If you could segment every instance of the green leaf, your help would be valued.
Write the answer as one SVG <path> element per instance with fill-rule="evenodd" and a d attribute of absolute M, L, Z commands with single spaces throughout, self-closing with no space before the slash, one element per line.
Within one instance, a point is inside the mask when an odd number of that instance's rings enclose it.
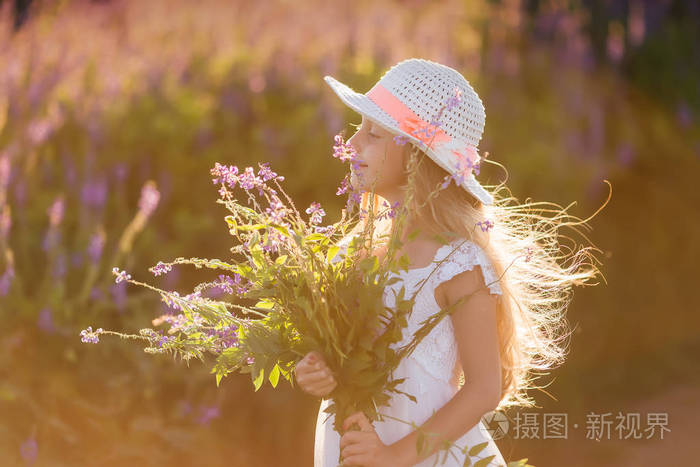
<path fill-rule="evenodd" d="M 469 449 L 469 455 L 472 456 L 476 455 L 484 449 L 488 444 L 488 442 L 482 442 L 484 443 L 480 443 L 473 446 Z"/>
<path fill-rule="evenodd" d="M 232 235 L 236 235 L 237 231 L 237 224 L 234 216 L 229 215 L 225 217 L 225 221 L 228 223 L 229 227 L 229 231 Z"/>
<path fill-rule="evenodd" d="M 255 387 L 255 393 L 259 390 L 262 385 L 264 377 L 264 368 L 261 367 L 257 376 L 253 378 L 253 383 Z M 251 372 L 251 376 L 252 376 L 256 373 L 252 372 Z"/>
<path fill-rule="evenodd" d="M 242 224 L 244 225 L 239 225 L 238 224 L 237 229 L 241 231 L 257 231 L 265 228 L 265 224 Z"/>
<path fill-rule="evenodd" d="M 368 274 L 374 273 L 378 268 L 379 264 L 377 256 L 374 255 L 367 258 L 361 260 L 358 265 L 360 269 Z"/>
<path fill-rule="evenodd" d="M 417 228 L 416 230 L 412 230 L 407 236 L 407 242 L 409 242 L 415 239 L 419 234 L 420 232 Z"/>
<path fill-rule="evenodd" d="M 275 302 L 269 299 L 263 299 L 259 301 L 255 304 L 256 309 L 257 308 L 266 309 L 273 309 L 275 305 Z"/>
<path fill-rule="evenodd" d="M 280 374 L 280 367 L 276 364 L 275 364 L 270 373 L 268 377 L 268 378 L 270 382 L 274 389 L 277 386 Z"/>
<path fill-rule="evenodd" d="M 491 455 L 491 456 L 481 459 L 474 464 L 474 467 L 484 467 L 488 466 L 488 465 L 495 456 L 496 455 Z"/>
<path fill-rule="evenodd" d="M 416 443 L 416 446 L 418 455 L 421 455 L 423 452 L 427 447 L 427 441 L 425 438 L 425 434 L 421 431 L 419 431 Z"/>
<path fill-rule="evenodd" d="M 328 249 L 327 255 L 326 259 L 329 264 L 333 260 L 340 250 L 340 246 L 333 246 Z"/>
<path fill-rule="evenodd" d="M 219 372 L 217 372 L 216 377 L 216 384 L 218 388 L 220 383 L 220 382 L 223 376 L 223 374 Z"/>
<path fill-rule="evenodd" d="M 288 255 L 284 254 L 286 255 L 281 255 L 275 259 L 275 264 L 279 265 L 283 265 L 286 261 L 288 257 Z"/>
<path fill-rule="evenodd" d="M 304 238 L 306 242 L 308 242 L 319 241 L 324 239 L 327 238 L 324 234 L 318 233 L 313 233 Z"/>
<path fill-rule="evenodd" d="M 270 223 L 272 224 L 268 224 L 270 228 L 271 227 L 274 228 L 280 232 L 287 237 L 290 237 L 290 234 L 287 228 L 283 226 L 276 224 Z"/>
<path fill-rule="evenodd" d="M 528 458 L 524 458 L 517 461 L 512 461 L 507 464 L 507 467 L 536 467 L 528 463 L 527 465 L 527 462 Z"/>

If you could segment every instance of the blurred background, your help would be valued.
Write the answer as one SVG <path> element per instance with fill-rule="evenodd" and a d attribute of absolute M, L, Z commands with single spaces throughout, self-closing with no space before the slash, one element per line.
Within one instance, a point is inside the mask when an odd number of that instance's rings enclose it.
<path fill-rule="evenodd" d="M 516 197 L 573 206 L 569 213 L 586 219 L 606 200 L 611 182 L 613 199 L 592 221 L 587 237 L 604 252 L 600 286 L 575 290 L 568 319 L 574 329 L 567 363 L 538 381 L 548 387 L 533 394 L 540 407 L 511 412 L 508 433 L 497 441 L 507 461 L 527 457 L 536 467 L 689 465 L 697 461 L 697 420 L 700 416 L 700 319 L 696 269 L 700 220 L 700 2 L 675 0 L 329 1 L 56 1 L 0 0 L 0 465 L 312 466 L 315 421 L 320 401 L 284 384 L 254 392 L 249 375 L 230 375 L 218 389 L 207 365 L 145 354 L 141 344 L 103 336 L 99 346 L 80 343 L 79 332 L 88 325 L 135 333 L 166 310 L 157 293 L 113 281 L 112 266 L 127 270 L 137 279 L 186 294 L 199 282 L 214 280 L 217 272 L 182 267 L 156 279 L 147 268 L 180 257 L 226 258 L 232 244 L 209 172 L 216 162 L 244 167 L 268 160 L 300 206 L 320 201 L 333 223 L 346 200 L 334 194 L 346 167 L 332 157 L 333 136 L 361 119 L 342 104 L 322 79 L 328 73 L 364 94 L 393 63 L 415 56 L 444 63 L 462 72 L 481 96 L 488 114 L 480 150 L 508 168 L 508 186 Z M 565 414 L 566 436 L 547 436 L 548 414 Z M 481 172 L 482 183 L 497 184 L 506 174 L 488 164 Z"/>

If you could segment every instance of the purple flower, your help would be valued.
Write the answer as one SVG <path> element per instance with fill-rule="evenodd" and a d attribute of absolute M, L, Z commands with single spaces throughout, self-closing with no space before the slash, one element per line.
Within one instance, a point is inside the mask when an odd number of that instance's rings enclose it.
<path fill-rule="evenodd" d="M 89 242 L 87 250 L 88 254 L 90 258 L 93 263 L 97 263 L 100 259 L 105 242 L 106 236 L 104 229 L 100 227 L 97 232 L 93 234 Z"/>
<path fill-rule="evenodd" d="M 165 322 L 171 325 L 169 332 L 170 334 L 178 332 L 184 332 L 189 325 L 189 321 L 184 314 L 181 313 L 177 315 L 165 314 L 160 317 L 155 319 L 152 321 L 153 325 L 157 325 L 161 323 L 161 322 Z"/>
<path fill-rule="evenodd" d="M 42 250 L 47 251 L 52 250 L 59 244 L 61 236 L 61 232 L 57 230 L 57 229 L 53 227 L 49 227 L 42 241 Z"/>
<path fill-rule="evenodd" d="M 276 179 L 280 181 L 284 180 L 284 176 L 279 176 L 269 168 L 269 162 L 264 162 L 266 163 L 258 164 L 260 168 L 258 172 L 258 177 L 262 178 L 262 181 L 265 182 L 272 179 Z"/>
<path fill-rule="evenodd" d="M 64 277 L 67 269 L 66 262 L 66 254 L 62 252 L 56 257 L 56 261 L 53 268 L 52 273 L 54 278 L 60 278 Z"/>
<path fill-rule="evenodd" d="M 329 226 L 314 226 L 314 232 L 316 233 L 320 233 L 324 235 L 328 236 L 332 235 L 336 228 L 332 225 Z"/>
<path fill-rule="evenodd" d="M 163 334 L 159 338 L 159 339 L 156 343 L 156 344 L 159 348 L 163 348 L 174 342 L 176 338 L 173 336 L 167 336 Z"/>
<path fill-rule="evenodd" d="M 480 226 L 482 230 L 482 231 L 487 232 L 495 225 L 488 219 L 483 222 L 477 222 L 476 225 Z"/>
<path fill-rule="evenodd" d="M 93 331 L 91 326 L 87 327 L 89 328 L 82 330 L 80 333 L 82 343 L 95 343 L 95 344 L 99 342 L 99 334 L 103 332 L 103 328 L 99 328 L 95 331 Z"/>
<path fill-rule="evenodd" d="M 463 177 L 468 177 L 468 169 L 473 169 L 477 176 L 480 172 L 480 163 L 473 164 L 471 160 L 467 157 L 458 159 L 458 167 L 457 171 L 461 173 Z M 467 164 L 465 169 L 464 164 Z"/>
<path fill-rule="evenodd" d="M 237 166 L 226 166 L 216 162 L 215 167 L 211 169 L 210 173 L 218 178 L 211 179 L 214 184 L 222 183 L 228 186 L 232 189 L 235 188 L 238 181 L 238 176 L 239 170 Z"/>
<path fill-rule="evenodd" d="M 459 187 L 465 184 L 468 178 L 468 172 L 462 168 L 461 164 L 461 160 L 459 163 L 458 161 L 458 168 L 451 176 Z"/>
<path fill-rule="evenodd" d="M 0 278 L 0 296 L 4 296 L 8 294 L 13 279 L 15 275 L 14 269 L 12 265 L 9 265 Z"/>
<path fill-rule="evenodd" d="M 345 142 L 343 137 L 341 134 L 337 134 L 334 138 L 336 143 L 333 147 L 334 150 L 333 157 L 339 159 L 343 162 L 352 161 L 357 159 L 357 154 L 353 146 Z"/>
<path fill-rule="evenodd" d="M 184 400 L 180 400 L 179 405 L 179 409 L 180 413 L 182 416 L 186 416 L 187 414 L 191 413 L 192 409 L 192 405 L 189 401 L 182 399 Z"/>
<path fill-rule="evenodd" d="M 342 195 L 348 192 L 349 190 L 352 191 L 353 189 L 352 185 L 350 184 L 348 179 L 349 175 L 345 175 L 347 176 L 342 180 L 340 185 L 336 193 L 336 195 Z"/>
<path fill-rule="evenodd" d="M 617 160 L 624 166 L 628 166 L 634 161 L 637 156 L 636 152 L 634 148 L 631 144 L 627 143 L 623 143 L 618 147 L 617 154 Z"/>
<path fill-rule="evenodd" d="M 441 189 L 444 189 L 448 187 L 450 183 L 453 179 L 453 175 L 449 174 L 444 177 L 443 182 L 440 186 Z"/>
<path fill-rule="evenodd" d="M 117 276 L 115 280 L 116 283 L 119 283 L 123 281 L 127 281 L 131 279 L 131 275 L 127 274 L 126 271 L 120 271 L 117 267 L 113 267 L 112 271 L 114 275 L 116 275 Z"/>
<path fill-rule="evenodd" d="M 54 333 L 56 329 L 53 321 L 52 310 L 48 307 L 44 307 L 40 312 L 38 318 L 37 324 L 40 329 L 45 332 L 50 333 Z"/>
<path fill-rule="evenodd" d="M 71 266 L 75 268 L 79 268 L 83 263 L 84 258 L 83 257 L 83 253 L 79 251 L 77 251 L 71 254 Z"/>
<path fill-rule="evenodd" d="M 246 167 L 244 172 L 239 178 L 239 184 L 244 190 L 248 191 L 253 189 L 259 185 L 263 183 L 261 179 L 255 175 L 254 171 L 252 167 Z"/>
<path fill-rule="evenodd" d="M 282 202 L 277 197 L 273 197 L 272 201 L 270 203 L 270 207 L 266 208 L 266 213 L 268 214 L 269 218 L 272 223 L 282 224 L 284 222 L 284 218 L 287 213 L 287 210 Z"/>
<path fill-rule="evenodd" d="M 9 184 L 11 168 L 9 151 L 2 151 L 2 157 L 0 157 L 0 192 L 5 192 Z"/>
<path fill-rule="evenodd" d="M 127 165 L 124 163 L 119 163 L 115 165 L 114 170 L 114 175 L 117 181 L 120 182 L 124 181 L 127 175 L 129 170 Z"/>
<path fill-rule="evenodd" d="M 223 291 L 229 294 L 233 294 L 234 292 L 232 286 L 235 284 L 234 279 L 227 275 L 222 274 L 218 276 L 219 282 L 216 286 Z M 237 273 L 234 274 L 238 275 Z"/>
<path fill-rule="evenodd" d="M 208 335 L 215 338 L 215 343 L 219 352 L 220 352 L 229 347 L 238 347 L 239 343 L 238 338 L 238 326 L 234 324 L 221 329 L 207 330 Z"/>
<path fill-rule="evenodd" d="M 457 160 L 457 167 L 454 173 L 448 175 L 443 179 L 443 183 L 440 185 L 440 189 L 444 189 L 448 187 L 451 181 L 454 180 L 457 185 L 461 186 L 465 184 L 470 174 L 469 169 L 473 169 L 477 175 L 480 173 L 480 163 L 473 164 L 471 160 L 467 158 Z M 467 167 L 464 167 L 465 163 Z"/>
<path fill-rule="evenodd" d="M 102 291 L 97 286 L 93 287 L 92 288 L 90 292 L 90 299 L 93 300 L 100 300 L 103 295 Z"/>
<path fill-rule="evenodd" d="M 144 185 L 142 189 L 141 194 L 139 201 L 139 207 L 140 211 L 144 213 L 148 218 L 157 206 L 159 201 L 160 195 L 159 191 L 157 190 L 155 182 L 149 179 Z"/>
<path fill-rule="evenodd" d="M 25 205 L 27 197 L 27 184 L 25 180 L 21 179 L 15 183 L 14 192 L 17 205 L 21 207 Z"/>
<path fill-rule="evenodd" d="M 64 200 L 62 195 L 59 195 L 54 201 L 51 206 L 47 209 L 47 213 L 49 217 L 50 226 L 54 227 L 60 224 L 63 218 L 65 206 Z"/>
<path fill-rule="evenodd" d="M 81 200 L 87 205 L 95 208 L 99 208 L 104 205 L 107 194 L 107 184 L 104 178 L 93 181 L 87 181 L 83 186 L 81 192 Z"/>
<path fill-rule="evenodd" d="M 36 439 L 33 436 L 26 439 L 20 446 L 20 453 L 25 462 L 32 464 L 36 461 L 38 451 L 38 447 Z"/>
<path fill-rule="evenodd" d="M 184 296 L 184 300 L 189 301 L 197 300 L 202 298 L 201 296 L 201 292 L 198 290 Z"/>
<path fill-rule="evenodd" d="M 454 96 L 452 96 L 447 100 L 446 104 L 446 108 L 447 110 L 451 110 L 461 102 L 462 102 L 463 98 L 463 94 L 461 90 L 459 88 L 455 87 L 453 91 L 454 92 Z"/>
<path fill-rule="evenodd" d="M 220 416 L 220 411 L 218 407 L 214 406 L 200 406 L 200 412 L 197 421 L 200 424 L 205 425 L 209 424 L 211 420 Z"/>
<path fill-rule="evenodd" d="M 391 205 L 386 201 L 385 200 L 383 206 L 389 210 L 385 213 L 383 213 L 378 216 L 378 219 L 391 218 L 395 218 L 400 202 L 398 201 L 395 202 Z"/>
<path fill-rule="evenodd" d="M 180 297 L 178 291 L 173 291 L 162 295 L 162 301 L 165 302 L 168 307 L 172 309 L 179 310 L 180 306 L 178 300 Z"/>
<path fill-rule="evenodd" d="M 126 289 L 127 282 L 120 282 L 112 285 L 111 290 L 112 297 L 117 307 L 118 312 L 123 312 L 127 300 L 127 296 Z"/>
<path fill-rule="evenodd" d="M 319 202 L 313 202 L 310 207 L 306 209 L 306 213 L 311 215 L 310 223 L 314 224 L 318 224 L 322 221 L 322 217 L 326 214 Z"/>
<path fill-rule="evenodd" d="M 352 206 L 356 204 L 360 204 L 362 200 L 361 194 L 356 191 L 353 191 L 348 198 L 348 200 L 346 204 L 346 209 L 349 211 L 352 207 Z"/>
<path fill-rule="evenodd" d="M 158 276 L 162 274 L 166 274 L 172 270 L 172 265 L 164 263 L 160 261 L 159 261 L 156 266 L 153 267 L 149 269 L 155 276 Z"/>
<path fill-rule="evenodd" d="M 32 121 L 28 126 L 26 132 L 29 139 L 36 145 L 37 145 L 45 141 L 52 133 L 54 129 L 54 125 L 49 118 L 44 119 Z"/>
<path fill-rule="evenodd" d="M 402 146 L 406 144 L 409 140 L 410 139 L 406 136 L 402 135 L 395 135 L 393 139 L 395 143 Z"/>
<path fill-rule="evenodd" d="M 227 293 L 231 294 L 235 293 L 233 287 L 236 288 L 235 292 L 240 295 L 244 294 L 249 290 L 251 286 L 250 282 L 243 284 L 243 278 L 240 274 L 233 272 L 233 280 L 230 276 L 222 274 L 218 276 L 219 282 L 215 285 Z"/>

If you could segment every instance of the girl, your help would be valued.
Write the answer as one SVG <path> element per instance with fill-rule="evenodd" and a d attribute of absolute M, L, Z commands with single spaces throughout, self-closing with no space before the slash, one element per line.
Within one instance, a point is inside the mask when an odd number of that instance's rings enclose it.
<path fill-rule="evenodd" d="M 379 408 L 382 419 L 372 424 L 363 413 L 355 413 L 342 422 L 345 431 L 356 422 L 361 431 L 346 431 L 341 437 L 333 429 L 333 414 L 324 413 L 337 382 L 319 352 L 311 352 L 296 365 L 296 380 L 303 390 L 322 399 L 317 419 L 314 459 L 314 467 L 336 467 L 341 453 L 344 465 L 374 467 L 432 466 L 436 460 L 446 466 L 464 466 L 466 455 L 458 449 L 443 450 L 445 440 L 461 448 L 484 443 L 485 447 L 470 457 L 472 463 L 489 458 L 480 465 L 501 466 L 507 465 L 481 417 L 490 411 L 516 405 L 531 406 L 535 403 L 527 397 L 531 370 L 547 369 L 564 360 L 565 348 L 562 341 L 568 331 L 563 314 L 568 303 L 568 289 L 573 285 L 583 285 L 598 270 L 578 268 L 590 248 L 577 251 L 572 265 L 564 269 L 557 262 L 556 221 L 535 214 L 531 204 L 506 206 L 513 198 L 496 198 L 479 184 L 474 177 L 482 160 L 475 151 L 482 134 L 485 115 L 480 99 L 465 78 L 452 68 L 427 60 L 411 59 L 396 64 L 363 96 L 327 75 L 326 80 L 344 103 L 362 115 L 362 126 L 347 143 L 358 155 L 349 179 L 353 188 L 363 193 L 362 208 L 367 206 L 367 194 L 370 190 L 388 206 L 402 205 L 407 211 L 402 251 L 410 257 L 409 270 L 398 273 L 400 281 L 387 287 L 384 298 L 388 307 L 403 284 L 408 297 L 421 286 L 400 345 L 407 343 L 424 319 L 457 301 L 461 296 L 473 294 L 438 324 L 400 364 L 392 377 L 406 379 L 398 388 L 417 397 L 417 404 L 401 394 L 394 394 L 388 407 Z M 401 421 L 411 421 L 426 434 L 427 450 L 417 453 L 418 430 Z M 393 231 L 393 215 L 377 223 L 376 232 Z M 452 232 L 453 238 L 445 245 L 435 239 Z M 415 229 L 420 235 L 406 242 L 406 235 Z M 381 258 L 385 249 L 380 242 L 375 254 Z M 354 232 L 340 242 L 347 245 Z"/>

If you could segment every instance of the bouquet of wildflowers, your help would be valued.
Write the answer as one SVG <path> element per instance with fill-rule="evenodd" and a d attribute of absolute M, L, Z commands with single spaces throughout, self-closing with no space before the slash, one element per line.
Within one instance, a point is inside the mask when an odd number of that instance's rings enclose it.
<path fill-rule="evenodd" d="M 126 281 L 156 291 L 173 311 L 153 320 L 153 326 L 168 325 L 167 331 L 146 328 L 133 335 L 89 327 L 81 332 L 82 342 L 97 343 L 102 333 L 147 341 L 146 353 L 170 353 L 188 362 L 193 356 L 203 361 L 206 352 L 216 356 L 212 370 L 218 386 L 222 378 L 233 372 L 249 373 L 256 392 L 267 380 L 275 388 L 281 377 L 293 384 L 293 369 L 297 362 L 312 349 L 321 352 L 339 382 L 332 394 L 333 403 L 327 408 L 327 413 L 335 413 L 335 430 L 341 434 L 342 421 L 354 412 L 363 411 L 372 421 L 380 418 L 380 408 L 388 404 L 392 393 L 402 393 L 415 402 L 415 397 L 396 388 L 404 379 L 392 379 L 391 374 L 401 361 L 461 300 L 427 320 L 408 345 L 395 350 L 391 345 L 400 341 L 417 292 L 407 298 L 402 286 L 393 308 L 386 307 L 382 299 L 385 287 L 399 280 L 388 273 L 408 268 L 409 258 L 405 255 L 395 258 L 403 243 L 399 239 L 406 216 L 404 205 L 387 206 L 376 215 L 394 217 L 395 227 L 388 239 L 387 252 L 382 261 L 372 254 L 374 244 L 379 241 L 374 228 L 375 208 L 371 200 L 368 210 L 360 209 L 356 216 L 347 214 L 359 201 L 359 195 L 345 178 L 336 194 L 349 194 L 348 203 L 338 223 L 320 226 L 325 213 L 318 202 L 304 211 L 310 216 L 306 221 L 280 184 L 285 179 L 271 170 L 268 163 L 260 164 L 257 173 L 252 167 L 240 168 L 217 163 L 211 170 L 214 184 L 219 186 L 217 202 L 223 204 L 230 213 L 225 219 L 229 232 L 238 242 L 230 252 L 241 257 L 239 261 L 180 257 L 170 262 L 160 262 L 149 270 L 156 275 L 166 274 L 175 265 L 186 264 L 220 270 L 217 281 L 200 283 L 190 294 L 182 296 L 177 291 L 167 291 L 133 279 L 130 274 L 115 267 L 116 282 Z M 353 148 L 337 134 L 334 156 L 344 162 L 358 163 Z M 234 300 L 217 300 L 205 297 L 201 292 L 215 287 L 225 290 Z M 350 232 L 356 232 L 342 252 L 337 240 Z M 460 174 L 447 176 L 436 192 Z M 409 175 L 416 164 L 415 151 L 410 159 Z M 244 202 L 233 196 L 236 191 L 243 193 Z M 397 144 L 406 144 L 397 137 Z"/>

